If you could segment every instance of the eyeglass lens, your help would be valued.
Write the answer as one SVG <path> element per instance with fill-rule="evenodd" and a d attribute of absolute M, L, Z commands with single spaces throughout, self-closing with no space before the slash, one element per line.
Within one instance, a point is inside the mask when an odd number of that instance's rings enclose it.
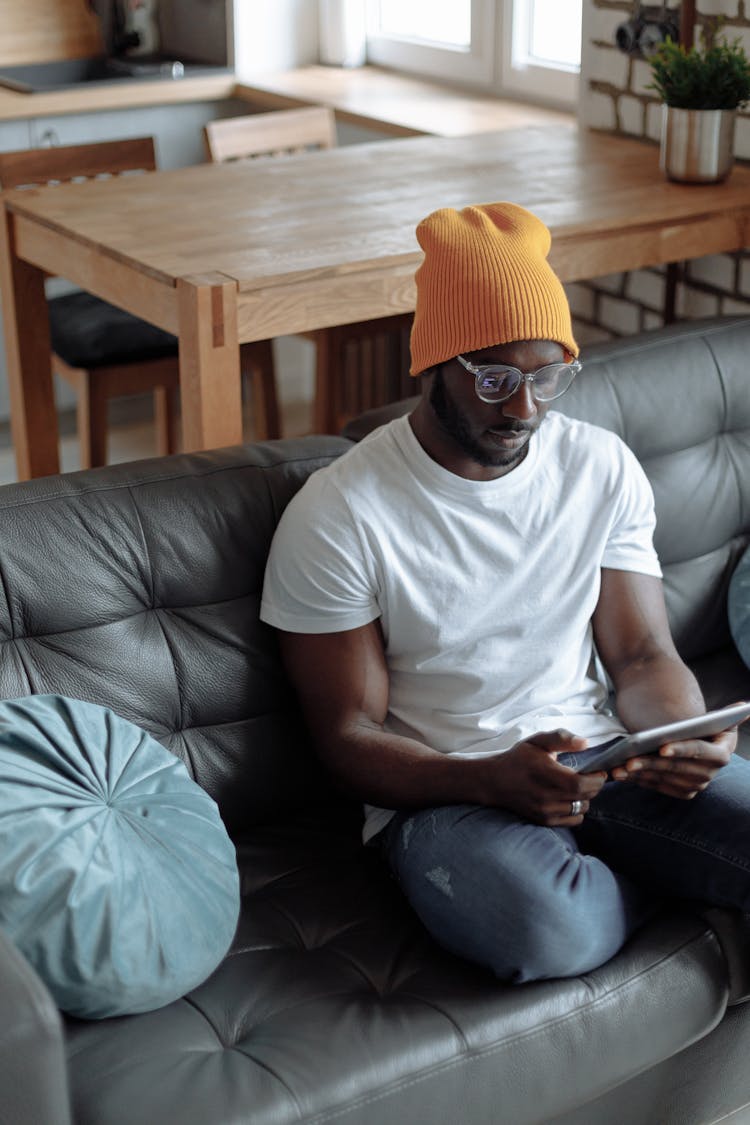
<path fill-rule="evenodd" d="M 476 377 L 476 393 L 483 401 L 492 402 L 502 401 L 513 396 L 523 381 L 530 382 L 533 396 L 537 401 L 548 401 L 562 395 L 569 387 L 578 369 L 568 364 L 552 364 L 541 368 L 532 375 L 524 375 L 517 369 L 510 367 L 485 367 L 480 369 Z"/>

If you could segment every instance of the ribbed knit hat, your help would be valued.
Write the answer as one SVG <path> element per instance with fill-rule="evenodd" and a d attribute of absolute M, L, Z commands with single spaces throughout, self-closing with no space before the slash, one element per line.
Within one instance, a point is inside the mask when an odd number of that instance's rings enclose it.
<path fill-rule="evenodd" d="M 547 262 L 551 241 L 550 231 L 533 213 L 508 201 L 457 209 L 447 208 L 433 212 L 417 226 L 416 234 L 425 256 L 415 275 L 417 290 L 416 312 L 411 337 L 412 376 L 465 352 L 521 340 L 550 340 L 558 343 L 575 357 L 580 350 L 573 336 L 569 305 L 561 283 Z"/>

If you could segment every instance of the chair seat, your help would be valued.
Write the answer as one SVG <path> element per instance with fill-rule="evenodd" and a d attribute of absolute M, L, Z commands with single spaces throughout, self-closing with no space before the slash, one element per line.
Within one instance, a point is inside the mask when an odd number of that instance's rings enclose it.
<path fill-rule="evenodd" d="M 49 307 L 51 343 L 53 351 L 71 367 L 90 369 L 141 362 L 177 354 L 177 340 L 175 336 L 123 310 L 85 292 L 77 292 L 50 299 Z"/>

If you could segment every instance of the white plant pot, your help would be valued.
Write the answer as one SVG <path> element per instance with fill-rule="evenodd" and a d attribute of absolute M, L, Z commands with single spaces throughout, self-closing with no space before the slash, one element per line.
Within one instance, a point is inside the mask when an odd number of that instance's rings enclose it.
<path fill-rule="evenodd" d="M 734 155 L 734 134 L 736 110 L 700 110 L 686 109 L 663 105 L 660 162 L 662 170 L 670 180 L 688 183 L 700 183 L 719 182 L 727 177 L 732 167 Z"/>

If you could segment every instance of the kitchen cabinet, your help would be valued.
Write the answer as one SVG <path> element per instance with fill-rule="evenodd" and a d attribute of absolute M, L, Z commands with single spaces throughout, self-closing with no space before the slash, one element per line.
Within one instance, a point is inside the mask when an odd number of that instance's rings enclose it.
<path fill-rule="evenodd" d="M 207 122 L 218 117 L 232 116 L 248 110 L 246 104 L 234 99 L 224 99 L 214 102 L 188 103 L 77 114 L 32 118 L 29 123 L 30 146 L 81 144 L 149 135 L 155 138 L 158 167 L 173 168 L 204 162 L 206 158 L 202 130 Z"/>
<path fill-rule="evenodd" d="M 0 150 L 4 152 L 25 149 L 31 147 L 30 120 L 11 120 L 0 123 Z"/>

